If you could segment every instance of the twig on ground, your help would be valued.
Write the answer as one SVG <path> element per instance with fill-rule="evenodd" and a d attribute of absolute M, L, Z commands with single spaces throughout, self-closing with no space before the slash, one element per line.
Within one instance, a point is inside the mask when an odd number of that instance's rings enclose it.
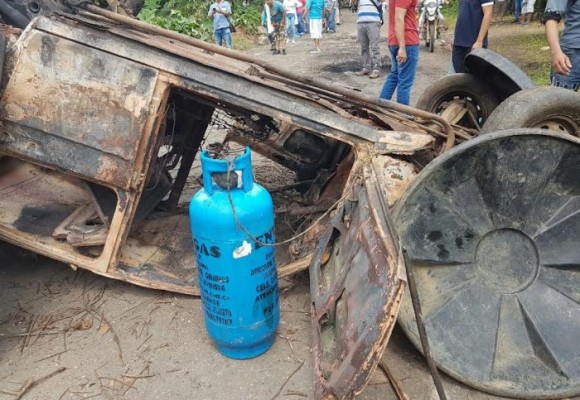
<path fill-rule="evenodd" d="M 278 334 L 279 337 L 286 340 L 289 346 L 292 351 L 294 350 L 292 343 L 293 340 L 295 340 L 290 338 L 287 336 L 283 336 L 285 335 Z"/>
<path fill-rule="evenodd" d="M 284 388 L 293 376 L 301 369 L 305 362 L 306 361 L 302 361 L 302 362 L 288 377 L 283 383 L 282 385 L 272 398 L 272 400 L 276 399 L 280 394 Z"/>
<path fill-rule="evenodd" d="M 305 393 L 301 392 L 292 390 L 289 390 L 284 393 L 285 396 L 297 396 L 306 398 L 309 396 Z"/>
<path fill-rule="evenodd" d="M 29 335 L 28 331 L 27 333 L 13 334 L 0 334 L 0 337 L 11 338 L 21 337 L 25 337 L 29 336 Z M 62 333 L 62 331 L 57 331 L 59 332 L 42 332 L 38 334 L 42 336 L 49 335 L 58 335 Z"/>
<path fill-rule="evenodd" d="M 11 395 L 16 396 L 15 400 L 19 400 L 32 389 L 36 386 L 45 381 L 55 376 L 60 373 L 64 372 L 66 370 L 65 366 L 60 368 L 45 376 L 37 379 L 30 378 L 26 380 L 20 389 L 16 391 L 3 390 L 0 392 Z"/>
<path fill-rule="evenodd" d="M 42 332 L 51 324 L 52 318 L 52 314 L 49 314 L 46 318 L 43 323 L 40 324 L 40 327 L 35 334 L 35 335 L 32 341 L 29 345 L 29 347 L 33 346 L 35 344 L 39 337 Z"/>
<path fill-rule="evenodd" d="M 67 388 L 61 395 L 58 399 L 58 400 L 62 400 L 67 393 L 68 393 L 70 388 Z"/>
<path fill-rule="evenodd" d="M 31 318 L 31 319 L 27 332 L 24 336 L 24 339 L 20 350 L 20 354 L 22 355 L 27 344 L 32 330 L 36 321 L 38 317 L 38 316 L 33 315 Z"/>
<path fill-rule="evenodd" d="M 120 340 L 112 325 L 108 319 L 107 319 L 102 311 L 92 308 L 90 311 L 92 314 L 101 320 L 101 323 L 105 323 L 110 327 L 110 331 L 113 336 L 113 339 L 117 346 L 118 350 L 118 354 L 120 361 L 124 364 L 123 354 L 121 345 Z"/>
<path fill-rule="evenodd" d="M 150 334 L 149 334 L 147 338 L 140 344 L 136 350 L 138 351 L 150 338 L 154 335 Z"/>
<path fill-rule="evenodd" d="M 141 379 L 150 378 L 155 376 L 154 374 L 142 375 L 138 375 L 122 374 L 121 376 L 126 378 L 135 379 Z"/>
<path fill-rule="evenodd" d="M 381 360 L 378 365 L 379 365 L 380 370 L 381 369 L 388 379 L 399 400 L 410 400 L 410 398 L 403 390 L 400 386 L 398 382 L 395 378 L 391 373 L 387 365 Z"/>
<path fill-rule="evenodd" d="M 154 301 L 156 299 L 152 298 L 150 299 L 148 299 L 126 310 L 119 314 L 116 318 L 118 318 L 127 313 L 135 309 L 143 306 Z"/>
<path fill-rule="evenodd" d="M 64 350 L 59 352 L 43 358 L 36 361 L 36 362 L 40 362 L 54 357 L 59 356 L 67 352 L 68 352 L 68 350 Z"/>

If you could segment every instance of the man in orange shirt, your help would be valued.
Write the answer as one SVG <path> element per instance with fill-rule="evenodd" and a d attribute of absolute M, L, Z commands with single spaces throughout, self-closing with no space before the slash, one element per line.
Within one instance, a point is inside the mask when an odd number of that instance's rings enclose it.
<path fill-rule="evenodd" d="M 380 96 L 381 99 L 391 100 L 396 89 L 397 92 L 397 102 L 402 104 L 409 105 L 411 88 L 414 82 L 419 56 L 419 35 L 417 23 L 417 0 L 389 0 L 389 30 L 388 39 L 392 62 L 391 70 L 383 87 Z"/>

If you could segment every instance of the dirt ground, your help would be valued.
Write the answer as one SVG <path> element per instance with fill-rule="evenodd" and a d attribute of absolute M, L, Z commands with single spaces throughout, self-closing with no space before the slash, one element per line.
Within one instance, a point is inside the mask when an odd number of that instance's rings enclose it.
<path fill-rule="evenodd" d="M 287 55 L 272 55 L 268 46 L 262 46 L 249 52 L 277 65 L 315 77 L 325 79 L 343 86 L 354 88 L 370 95 L 378 96 L 386 79 L 386 75 L 390 68 L 390 57 L 386 38 L 387 26 L 383 26 L 380 45 L 383 64 L 382 71 L 384 75 L 377 79 L 372 80 L 367 77 L 357 77 L 354 73 L 362 68 L 360 57 L 360 46 L 357 42 L 356 21 L 356 14 L 352 14 L 348 9 L 342 9 L 341 14 L 341 25 L 338 26 L 337 33 L 331 34 L 326 34 L 322 40 L 321 53 L 309 55 L 309 51 L 314 47 L 308 35 L 303 36 L 294 43 L 287 43 Z M 420 58 L 416 76 L 416 81 L 412 91 L 411 100 L 412 105 L 418 98 L 422 90 L 435 80 L 446 75 L 449 67 L 450 57 L 450 51 L 443 42 L 438 41 L 435 52 L 430 54 L 423 44 L 421 47 Z"/>
<path fill-rule="evenodd" d="M 313 380 L 310 341 L 309 299 L 307 275 L 301 274 L 281 283 L 281 320 L 277 339 L 272 349 L 259 358 L 246 361 L 234 361 L 221 356 L 214 348 L 204 329 L 200 299 L 146 289 L 107 279 L 0 244 L 0 399 L 12 399 L 35 378 L 50 377 L 29 388 L 24 399 L 227 399 L 256 400 L 312 398 Z M 288 46 L 288 56 L 271 56 L 266 45 L 250 52 L 297 71 L 325 78 L 342 85 L 358 88 L 371 95 L 378 95 L 385 77 L 375 80 L 352 75 L 359 68 L 354 19 L 350 13 L 344 13 L 338 33 L 324 37 L 322 54 L 308 55 L 311 44 L 306 38 Z M 412 400 L 436 400 L 437 396 L 421 357 L 397 327 L 383 358 Z M 433 55 L 422 49 L 416 84 L 413 91 L 414 101 L 431 81 L 445 75 L 448 67 L 449 51 L 439 45 Z M 477 400 L 497 398 L 470 389 L 445 376 L 444 381 L 449 399 L 460 400 L 466 399 Z M 398 398 L 384 378 L 378 374 L 361 396 L 361 400 L 383 399 L 392 400 Z M 386 42 L 380 45 L 386 56 Z"/>

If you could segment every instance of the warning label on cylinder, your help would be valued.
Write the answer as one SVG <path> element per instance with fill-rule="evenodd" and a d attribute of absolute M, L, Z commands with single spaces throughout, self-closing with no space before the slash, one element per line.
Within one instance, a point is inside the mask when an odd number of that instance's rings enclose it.
<path fill-rule="evenodd" d="M 240 324 L 249 325 L 265 319 L 272 320 L 271 316 L 278 308 L 278 294 L 277 275 L 274 251 L 263 252 L 258 258 L 263 264 L 250 267 L 247 263 L 256 258 L 254 254 L 259 245 L 245 241 L 233 250 L 221 247 L 214 242 L 205 242 L 195 239 L 195 246 L 199 280 L 204 306 L 204 312 L 207 320 L 222 325 L 231 326 Z M 274 236 L 272 231 L 260 236 L 265 243 L 274 241 Z M 240 286 L 241 282 L 253 285 L 244 290 Z M 240 309 L 240 304 L 246 304 L 250 307 Z M 234 261 L 249 256 L 247 260 Z M 235 301 L 231 296 L 235 293 Z"/>

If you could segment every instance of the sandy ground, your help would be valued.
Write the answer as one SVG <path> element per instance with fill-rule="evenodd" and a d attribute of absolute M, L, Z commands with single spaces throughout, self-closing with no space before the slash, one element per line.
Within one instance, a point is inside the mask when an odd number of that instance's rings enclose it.
<path fill-rule="evenodd" d="M 256 360 L 234 361 L 221 356 L 214 348 L 205 331 L 200 299 L 145 289 L 106 279 L 81 270 L 75 271 L 65 265 L 2 246 L 0 250 L 0 399 L 15 399 L 14 393 L 26 385 L 27 380 L 55 374 L 30 389 L 24 399 L 224 399 L 259 400 L 312 398 L 312 357 L 310 351 L 309 295 L 306 276 L 299 275 L 281 285 L 281 321 L 277 339 L 272 349 Z M 297 71 L 321 77 L 343 85 L 359 88 L 366 93 L 377 95 L 385 79 L 370 80 L 353 76 L 353 72 L 359 69 L 354 17 L 346 12 L 338 33 L 324 37 L 322 54 L 309 56 L 310 41 L 304 38 L 295 44 L 289 44 L 287 56 L 271 56 L 265 45 L 250 52 Z M 422 358 L 397 328 L 383 358 L 412 400 L 433 400 L 437 397 Z M 412 94 L 415 100 L 424 87 L 447 72 L 449 52 L 440 45 L 432 55 L 422 48 L 417 80 Z M 360 397 L 365 400 L 380 399 L 391 400 L 397 397 L 384 378 L 377 376 Z M 495 398 L 467 388 L 445 377 L 448 399 L 490 399 Z M 43 334 L 27 334 L 32 326 Z M 380 45 L 386 56 L 386 41 Z"/>

